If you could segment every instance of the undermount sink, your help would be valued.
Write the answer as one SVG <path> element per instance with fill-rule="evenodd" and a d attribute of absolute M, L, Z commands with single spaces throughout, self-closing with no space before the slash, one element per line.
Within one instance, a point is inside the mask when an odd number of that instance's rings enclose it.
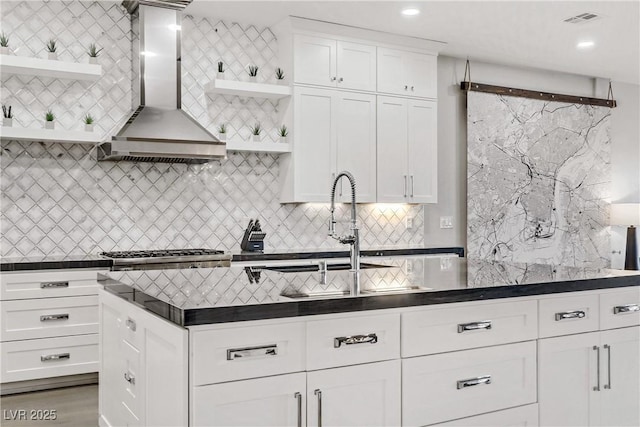
<path fill-rule="evenodd" d="M 276 271 L 284 273 L 314 272 L 319 271 L 321 267 L 317 264 L 308 264 L 306 265 L 296 265 L 274 266 L 269 266 L 261 267 L 261 269 L 266 270 Z M 327 271 L 342 271 L 351 269 L 351 263 L 327 263 Z M 370 263 L 360 263 L 360 269 L 383 268 L 391 268 L 394 266 Z"/>

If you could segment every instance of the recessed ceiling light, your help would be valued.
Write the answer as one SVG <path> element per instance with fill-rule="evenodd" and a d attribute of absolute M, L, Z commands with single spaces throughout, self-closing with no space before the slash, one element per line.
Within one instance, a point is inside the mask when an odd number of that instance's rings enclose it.
<path fill-rule="evenodd" d="M 402 10 L 401 13 L 406 16 L 414 16 L 420 14 L 420 10 L 415 8 L 406 8 Z"/>
<path fill-rule="evenodd" d="M 594 47 L 595 44 L 594 41 L 588 40 L 584 41 L 582 41 L 577 43 L 576 47 L 579 49 L 584 49 L 582 50 L 588 49 Z"/>

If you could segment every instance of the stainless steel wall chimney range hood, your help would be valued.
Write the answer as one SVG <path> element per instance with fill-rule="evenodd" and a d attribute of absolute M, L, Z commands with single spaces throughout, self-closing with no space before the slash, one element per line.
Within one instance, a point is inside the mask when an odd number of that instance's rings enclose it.
<path fill-rule="evenodd" d="M 181 109 L 181 39 L 180 34 L 181 12 L 192 0 L 141 0 L 122 2 L 128 11 L 132 14 L 134 74 L 139 76 L 140 85 L 138 106 L 120 131 L 109 141 L 102 143 L 98 146 L 98 160 L 122 160 L 191 163 L 203 163 L 226 156 L 226 144 L 220 141 Z M 135 41 L 137 32 L 139 43 Z"/>

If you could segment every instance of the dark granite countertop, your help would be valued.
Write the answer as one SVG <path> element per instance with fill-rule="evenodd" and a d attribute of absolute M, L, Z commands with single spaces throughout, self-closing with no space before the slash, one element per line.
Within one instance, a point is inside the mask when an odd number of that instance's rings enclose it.
<path fill-rule="evenodd" d="M 640 286 L 640 272 L 618 270 L 530 264 L 500 263 L 446 256 L 439 257 L 419 255 L 396 257 L 365 258 L 363 262 L 386 264 L 387 268 L 364 269 L 361 273 L 362 290 L 378 292 L 355 297 L 345 296 L 326 296 L 348 290 L 352 276 L 349 271 L 329 271 L 326 285 L 320 283 L 320 273 L 316 271 L 283 272 L 258 266 L 248 267 L 237 265 L 228 268 L 123 272 L 109 272 L 105 285 L 107 290 L 133 302 L 179 325 L 184 326 L 380 309 L 494 299 L 632 286 Z M 384 289 L 418 287 L 410 292 L 384 294 Z M 311 267 L 312 261 L 297 261 L 298 265 Z M 311 296 L 300 298 L 287 297 L 306 294 Z"/>
<path fill-rule="evenodd" d="M 52 256 L 10 257 L 4 257 L 0 258 L 0 271 L 6 272 L 15 271 L 23 271 L 61 269 L 103 268 L 108 270 L 112 265 L 112 261 L 99 255 L 73 254 L 68 255 Z"/>

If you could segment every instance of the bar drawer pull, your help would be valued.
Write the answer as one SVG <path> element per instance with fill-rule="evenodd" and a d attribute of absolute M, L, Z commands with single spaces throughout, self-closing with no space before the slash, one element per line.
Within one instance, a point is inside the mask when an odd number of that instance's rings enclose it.
<path fill-rule="evenodd" d="M 276 356 L 278 353 L 277 344 L 272 344 L 270 345 L 253 347 L 249 347 L 236 349 L 227 349 L 227 360 L 234 360 L 240 358 L 244 358 L 266 356 Z"/>
<path fill-rule="evenodd" d="M 483 329 L 486 330 L 492 329 L 492 323 L 489 319 L 485 321 L 475 322 L 460 324 L 459 323 L 457 329 L 458 333 L 462 333 L 466 331 L 481 330 Z"/>
<path fill-rule="evenodd" d="M 614 315 L 619 314 L 624 314 L 628 313 L 639 312 L 640 310 L 640 305 L 638 304 L 626 304 L 628 305 L 615 306 L 613 310 L 614 314 Z"/>
<path fill-rule="evenodd" d="M 44 315 L 40 316 L 40 320 L 41 322 L 57 320 L 68 320 L 69 318 L 69 314 L 67 313 L 63 313 L 65 314 L 60 314 Z"/>
<path fill-rule="evenodd" d="M 70 359 L 70 353 L 63 353 L 59 354 L 45 355 L 41 356 L 41 362 L 53 361 L 58 360 L 65 360 Z"/>
<path fill-rule="evenodd" d="M 457 383 L 457 389 L 461 389 L 478 385 L 483 385 L 481 384 L 487 385 L 491 384 L 491 376 L 489 375 L 485 375 L 487 376 L 482 376 L 470 379 L 462 380 L 458 380 Z"/>
<path fill-rule="evenodd" d="M 357 335 L 342 337 L 338 337 L 334 338 L 334 348 L 340 348 L 343 344 L 345 345 L 362 344 L 367 343 L 374 344 L 378 342 L 378 336 L 374 333 L 363 335 Z"/>
<path fill-rule="evenodd" d="M 128 382 L 133 385 L 135 385 L 135 376 L 132 374 L 128 372 L 125 372 L 124 375 L 124 379 Z"/>
<path fill-rule="evenodd" d="M 126 327 L 132 331 L 135 332 L 136 330 L 136 322 L 130 318 L 127 318 L 127 320 L 125 322 Z"/>
<path fill-rule="evenodd" d="M 555 314 L 555 319 L 556 321 L 560 321 L 566 319 L 581 319 L 586 317 L 586 315 L 585 311 L 579 310 L 575 310 L 577 311 L 562 312 L 558 313 Z"/>
<path fill-rule="evenodd" d="M 69 286 L 69 282 L 67 281 L 60 281 L 56 282 L 44 282 L 40 283 L 40 288 L 44 289 L 51 288 L 68 288 Z"/>

